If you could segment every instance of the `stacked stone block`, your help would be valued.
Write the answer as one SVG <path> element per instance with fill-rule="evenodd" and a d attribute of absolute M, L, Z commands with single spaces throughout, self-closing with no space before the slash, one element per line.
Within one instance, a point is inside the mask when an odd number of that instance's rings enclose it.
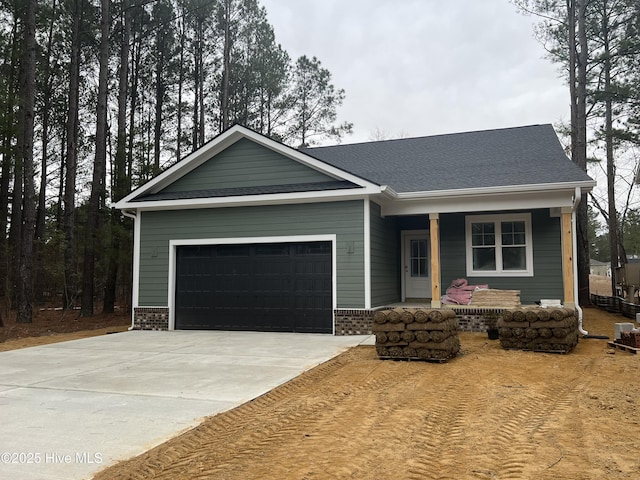
<path fill-rule="evenodd" d="M 374 314 L 372 330 L 376 338 L 376 350 L 379 358 L 414 359 L 433 361 L 443 361 L 456 356 L 460 349 L 460 344 L 457 332 L 457 319 L 454 311 L 447 309 L 404 309 L 400 309 L 378 311 Z"/>
<path fill-rule="evenodd" d="M 555 353 L 566 353 L 570 351 L 577 345 L 579 336 L 577 316 L 574 310 L 562 308 L 547 309 L 543 308 L 530 308 L 528 309 L 517 309 L 504 311 L 497 323 L 501 346 L 506 349 L 516 349 Z"/>

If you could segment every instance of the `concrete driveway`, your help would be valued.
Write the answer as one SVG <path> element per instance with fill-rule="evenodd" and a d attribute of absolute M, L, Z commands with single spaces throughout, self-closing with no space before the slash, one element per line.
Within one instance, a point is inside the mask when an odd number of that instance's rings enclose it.
<path fill-rule="evenodd" d="M 139 454 L 200 423 L 204 417 L 225 411 L 253 399 L 351 347 L 363 343 L 373 344 L 373 337 L 277 333 L 200 331 L 176 331 L 168 332 L 132 331 L 0 353 L 0 478 L 31 479 L 86 479 L 117 461 Z"/>

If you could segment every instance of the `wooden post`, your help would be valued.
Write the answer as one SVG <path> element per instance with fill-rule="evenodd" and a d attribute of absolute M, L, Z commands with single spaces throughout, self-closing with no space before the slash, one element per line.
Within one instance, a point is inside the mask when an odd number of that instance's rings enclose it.
<path fill-rule="evenodd" d="M 566 207 L 561 209 L 562 249 L 563 288 L 563 303 L 565 307 L 575 308 L 574 269 L 573 233 L 572 213 L 570 207 Z"/>
<path fill-rule="evenodd" d="M 430 243 L 431 277 L 431 308 L 441 308 L 441 279 L 440 256 L 440 252 L 439 243 L 440 239 L 439 228 L 439 213 L 429 213 L 430 227 Z"/>

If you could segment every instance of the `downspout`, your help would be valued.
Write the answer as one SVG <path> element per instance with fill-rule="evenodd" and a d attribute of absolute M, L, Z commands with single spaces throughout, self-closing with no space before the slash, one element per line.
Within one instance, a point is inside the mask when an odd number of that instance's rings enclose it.
<path fill-rule="evenodd" d="M 130 331 L 134 329 L 134 315 L 135 311 L 134 308 L 134 304 L 137 303 L 134 298 L 134 294 L 136 287 L 138 279 L 137 278 L 136 260 L 135 241 L 136 243 L 135 234 L 135 230 L 138 223 L 138 214 L 137 210 L 132 213 L 122 209 L 122 214 L 127 217 L 133 219 L 134 223 L 134 264 L 133 268 L 132 299 L 131 326 L 127 328 Z"/>
<path fill-rule="evenodd" d="M 590 335 L 583 327 L 583 312 L 579 304 L 578 284 L 578 280 L 577 249 L 577 226 L 576 213 L 577 207 L 581 200 L 581 191 L 580 187 L 575 187 L 575 192 L 572 213 L 572 230 L 573 232 L 572 237 L 574 260 L 573 264 L 574 272 L 574 301 L 575 307 L 578 313 L 578 331 L 584 336 Z"/>

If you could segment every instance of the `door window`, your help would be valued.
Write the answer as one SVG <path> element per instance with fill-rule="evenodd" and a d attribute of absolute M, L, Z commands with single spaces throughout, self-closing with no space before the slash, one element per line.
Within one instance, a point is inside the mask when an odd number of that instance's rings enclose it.
<path fill-rule="evenodd" d="M 411 276 L 414 277 L 428 277 L 428 260 L 427 239 L 410 239 L 410 254 Z"/>

